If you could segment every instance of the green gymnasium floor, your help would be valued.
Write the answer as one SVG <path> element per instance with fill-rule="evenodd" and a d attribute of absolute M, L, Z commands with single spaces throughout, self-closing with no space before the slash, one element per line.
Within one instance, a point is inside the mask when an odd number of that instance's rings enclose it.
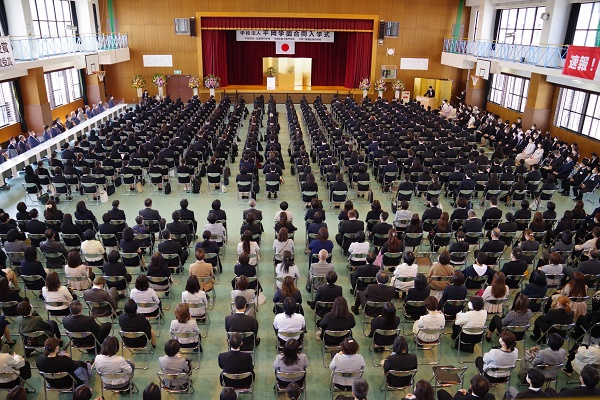
<path fill-rule="evenodd" d="M 193 372 L 194 397 L 198 399 L 217 399 L 220 392 L 219 376 L 220 370 L 217 363 L 217 354 L 227 350 L 224 317 L 229 314 L 230 284 L 236 259 L 236 247 L 238 242 L 243 210 L 248 208 L 246 204 L 238 205 L 235 183 L 235 177 L 238 172 L 239 157 L 231 166 L 232 181 L 228 188 L 228 192 L 217 196 L 207 194 L 205 181 L 200 195 L 179 195 L 174 184 L 172 194 L 152 196 L 154 207 L 169 221 L 172 210 L 179 209 L 179 201 L 186 196 L 190 202 L 190 208 L 194 210 L 200 227 L 204 224 L 212 201 L 219 197 L 228 216 L 229 237 L 224 260 L 221 281 L 216 287 L 217 297 L 214 309 L 209 312 L 211 322 L 208 337 L 202 340 L 204 352 L 200 369 Z M 275 380 L 272 365 L 276 355 L 275 345 L 276 339 L 273 329 L 272 297 L 274 293 L 274 277 L 272 264 L 274 232 L 274 216 L 279 207 L 275 201 L 267 201 L 263 190 L 258 196 L 258 209 L 263 211 L 265 231 L 262 237 L 261 261 L 259 271 L 259 277 L 267 299 L 257 315 L 260 326 L 259 336 L 263 339 L 256 352 L 255 367 L 256 378 L 255 399 L 273 398 L 273 387 Z M 302 277 L 299 281 L 304 303 L 311 297 L 304 289 L 307 272 L 307 257 L 303 252 L 305 244 L 304 212 L 296 177 L 291 175 L 289 159 L 286 150 L 289 143 L 289 136 L 284 105 L 278 106 L 281 128 L 279 139 L 282 145 L 286 167 L 280 200 L 287 201 L 294 216 L 294 223 L 299 229 L 296 235 L 296 261 L 302 272 Z M 314 312 L 305 306 L 308 333 L 305 337 L 304 350 L 308 355 L 310 362 L 307 380 L 307 399 L 324 399 L 329 397 L 330 371 L 322 365 L 321 343 L 314 339 Z M 133 399 L 142 399 L 141 392 L 150 382 L 157 382 L 158 357 L 162 355 L 164 343 L 170 338 L 168 331 L 170 322 L 174 317 L 175 301 L 165 313 L 165 320 L 155 354 L 151 356 L 150 368 L 146 370 L 136 369 L 134 381 L 140 392 Z M 383 379 L 383 368 L 372 366 L 369 349 L 370 339 L 363 336 L 359 316 L 353 336 L 361 346 L 359 352 L 364 356 L 367 366 L 363 374 L 370 386 L 369 400 L 384 399 L 383 393 L 378 391 Z M 150 196 L 150 189 L 146 185 L 145 192 L 134 196 L 123 196 L 120 189 L 109 199 L 109 203 L 89 207 L 100 221 L 102 214 L 110 208 L 110 202 L 117 197 L 121 202 L 121 208 L 126 212 L 128 225 L 134 224 L 134 218 L 142 207 L 144 199 Z M 24 192 L 21 186 L 22 178 L 9 180 L 12 190 L 0 192 L 0 206 L 13 216 L 16 212 L 16 204 L 24 199 Z M 352 298 L 345 260 L 336 245 L 333 258 L 345 296 L 351 304 Z M 441 365 L 459 365 L 455 349 L 451 349 L 450 335 L 443 337 Z M 29 399 L 44 399 L 42 380 L 37 371 L 33 369 L 33 376 L 29 381 L 38 393 L 29 395 Z M 337 232 L 337 213 L 329 212 L 330 206 L 328 201 L 324 201 L 331 237 Z M 555 195 L 559 217 L 565 210 L 573 208 L 573 201 L 566 197 Z M 373 182 L 374 198 L 380 200 L 387 211 L 391 213 L 388 195 L 381 192 L 379 185 Z M 473 354 L 463 358 L 471 362 L 465 376 L 466 388 L 471 377 L 476 373 Z M 431 365 L 421 365 L 416 380 L 432 378 Z M 421 215 L 424 208 L 423 201 L 413 199 L 410 210 Z M 90 382 L 95 397 L 100 395 L 99 377 L 95 374 Z M 438 353 L 418 351 L 419 360 L 431 361 Z M 355 204 L 362 220 L 370 208 L 368 204 Z M 65 212 L 74 212 L 76 198 L 72 204 L 60 203 L 59 208 Z M 184 284 L 179 284 L 174 287 L 176 301 L 180 300 Z M 506 385 L 491 389 L 498 399 L 503 395 Z M 442 198 L 441 203 L 444 209 L 451 212 L 452 208 L 446 198 Z M 239 134 L 243 144 L 246 134 L 247 124 L 240 128 Z M 563 387 L 567 380 L 565 374 L 559 373 L 559 388 Z M 320 184 L 320 199 L 327 199 L 324 184 Z M 391 399 L 404 397 L 403 391 L 387 395 Z M 23 355 L 21 339 L 13 349 Z M 143 362 L 143 356 L 136 356 L 133 361 L 140 367 Z M 586 201 L 586 210 L 590 212 L 597 206 Z M 476 204 L 475 209 L 479 217 L 484 211 Z M 106 392 L 107 399 L 120 396 Z M 406 325 L 406 332 L 411 333 L 412 323 Z M 512 384 L 517 383 L 516 370 L 513 375 Z M 261 174 L 261 189 L 264 189 L 264 175 Z M 525 345 L 530 348 L 532 343 L 528 337 Z M 489 350 L 491 345 L 485 342 L 484 351 Z M 461 387 L 450 387 L 452 394 Z M 58 395 L 54 392 L 47 395 L 52 399 Z M 15 334 L 18 328 L 13 325 L 10 330 Z M 73 358 L 78 359 L 82 356 L 76 351 Z M 522 344 L 519 344 L 519 356 L 522 357 Z M 480 355 L 482 349 L 478 347 L 475 354 Z M 169 396 L 179 396 L 163 393 L 163 399 Z M 413 344 L 412 334 L 406 338 Z M 423 266 L 420 271 L 425 272 L 429 267 Z M 186 269 L 192 259 L 193 253 L 186 264 Z M 60 395 L 64 400 L 71 395 Z M 120 301 L 118 306 L 122 307 L 124 302 Z M 92 358 L 84 354 L 83 359 Z M 308 138 L 304 129 L 306 143 Z M 41 305 L 38 299 L 35 305 Z M 491 344 L 497 344 L 496 338 Z"/>

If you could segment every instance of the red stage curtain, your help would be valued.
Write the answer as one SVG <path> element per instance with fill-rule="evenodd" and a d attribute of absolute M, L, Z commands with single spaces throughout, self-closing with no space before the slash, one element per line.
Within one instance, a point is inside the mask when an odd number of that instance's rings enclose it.
<path fill-rule="evenodd" d="M 295 29 L 302 30 L 319 30 L 342 31 L 373 31 L 373 20 L 349 19 L 331 19 L 309 18 L 286 18 L 264 17 L 201 17 L 201 28 L 213 28 L 233 30 L 250 29 L 276 29 L 291 30 Z"/>
<path fill-rule="evenodd" d="M 296 55 L 289 56 L 296 58 L 312 58 L 312 86 L 344 86 L 346 65 L 344 61 L 346 54 L 346 49 L 348 38 L 356 33 L 336 32 L 335 43 L 296 42 Z M 229 83 L 233 85 L 263 85 L 263 77 L 262 58 L 267 57 L 282 57 L 276 54 L 276 42 L 268 42 L 236 41 L 235 31 L 227 31 L 227 51 Z"/>
<path fill-rule="evenodd" d="M 361 79 L 370 76 L 372 44 L 372 33 L 355 33 L 348 35 L 347 52 L 346 58 L 344 61 L 346 65 L 345 74 L 344 86 L 348 88 L 357 88 Z"/>
<path fill-rule="evenodd" d="M 226 31 L 214 30 L 202 30 L 202 42 L 203 70 L 205 75 L 209 74 L 213 74 L 221 78 L 221 86 L 225 86 L 229 85 L 227 62 L 228 64 L 226 47 L 227 41 Z"/>

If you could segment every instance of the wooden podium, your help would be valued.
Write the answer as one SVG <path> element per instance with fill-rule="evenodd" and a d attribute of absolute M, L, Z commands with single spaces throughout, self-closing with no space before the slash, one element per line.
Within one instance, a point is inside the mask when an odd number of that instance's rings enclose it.
<path fill-rule="evenodd" d="M 281 73 L 277 75 L 279 76 L 279 82 L 278 84 L 279 88 L 292 89 L 294 89 L 295 85 L 295 74 L 293 73 Z"/>
<path fill-rule="evenodd" d="M 422 104 L 424 108 L 431 107 L 431 109 L 433 109 L 437 108 L 437 99 L 432 97 L 418 96 L 415 98 Z"/>

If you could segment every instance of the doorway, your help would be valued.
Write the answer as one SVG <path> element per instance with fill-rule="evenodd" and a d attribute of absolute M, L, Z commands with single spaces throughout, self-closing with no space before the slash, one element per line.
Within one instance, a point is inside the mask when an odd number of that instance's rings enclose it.
<path fill-rule="evenodd" d="M 173 101 L 180 97 L 183 102 L 187 102 L 193 96 L 193 92 L 191 88 L 189 88 L 188 83 L 191 76 L 185 75 L 166 75 L 167 85 L 167 93 Z"/>

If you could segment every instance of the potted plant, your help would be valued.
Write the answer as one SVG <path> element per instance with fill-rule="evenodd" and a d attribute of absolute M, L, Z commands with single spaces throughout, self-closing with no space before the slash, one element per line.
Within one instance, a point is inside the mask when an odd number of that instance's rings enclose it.
<path fill-rule="evenodd" d="M 369 79 L 368 78 L 364 78 L 359 84 L 359 89 L 363 90 L 363 98 L 366 98 L 368 94 L 368 92 L 371 88 L 371 83 Z"/>
<path fill-rule="evenodd" d="M 145 79 L 140 75 L 138 74 L 137 76 L 136 74 L 132 80 L 132 88 L 134 88 L 137 90 L 137 94 L 138 98 L 141 98 L 143 93 L 143 89 L 146 85 Z"/>
<path fill-rule="evenodd" d="M 383 97 L 383 93 L 387 88 L 387 84 L 384 78 L 380 78 L 380 79 L 376 81 L 375 86 L 375 90 L 378 91 L 378 97 L 382 98 Z"/>
<path fill-rule="evenodd" d="M 210 97 L 215 95 L 215 89 L 219 88 L 220 86 L 220 78 L 212 74 L 210 74 L 204 77 L 204 86 L 209 89 L 210 93 Z"/>
<path fill-rule="evenodd" d="M 406 88 L 405 83 L 401 80 L 397 80 L 392 84 L 392 88 L 395 92 L 395 99 L 399 99 L 400 97 L 400 92 L 404 90 Z"/>
<path fill-rule="evenodd" d="M 268 67 L 266 70 L 267 77 L 273 77 L 275 73 L 275 68 L 273 67 Z"/>
<path fill-rule="evenodd" d="M 193 95 L 196 96 L 198 95 L 198 88 L 199 88 L 201 84 L 200 79 L 196 76 L 191 76 L 189 80 L 188 85 L 193 91 Z"/>
<path fill-rule="evenodd" d="M 152 81 L 153 85 L 158 88 L 158 94 L 160 98 L 163 98 L 163 88 L 166 84 L 166 79 L 164 75 L 165 74 L 157 73 L 153 76 Z"/>

